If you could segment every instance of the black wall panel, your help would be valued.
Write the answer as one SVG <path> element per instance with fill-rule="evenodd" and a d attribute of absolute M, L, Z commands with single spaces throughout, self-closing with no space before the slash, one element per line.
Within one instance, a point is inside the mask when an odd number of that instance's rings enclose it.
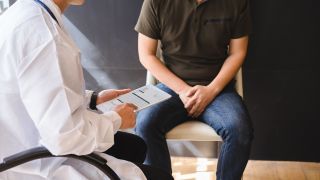
<path fill-rule="evenodd" d="M 252 150 L 252 158 L 257 159 L 320 161 L 320 135 L 319 131 L 320 123 L 319 111 L 320 107 L 320 73 L 319 69 L 320 53 L 320 20 L 319 1 L 296 1 L 282 0 L 284 1 L 270 0 L 266 1 L 260 0 L 252 0 L 251 5 L 254 27 L 254 31 L 251 37 L 249 50 L 246 62 L 244 66 L 244 87 L 245 99 L 254 122 L 255 132 L 255 138 Z"/>

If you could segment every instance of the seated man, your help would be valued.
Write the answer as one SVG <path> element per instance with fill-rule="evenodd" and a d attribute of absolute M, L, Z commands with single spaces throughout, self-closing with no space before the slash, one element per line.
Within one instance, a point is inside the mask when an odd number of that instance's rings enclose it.
<path fill-rule="evenodd" d="M 126 104 L 118 106 L 112 111 L 102 114 L 89 110 L 88 107 L 95 109 L 96 104 L 104 102 L 129 91 L 128 89 L 120 90 L 105 90 L 98 94 L 84 90 L 84 80 L 80 60 L 79 50 L 68 35 L 63 26 L 61 14 L 70 4 L 82 4 L 84 0 L 19 0 L 0 16 L 0 130 L 0 159 L 30 148 L 38 146 L 44 146 L 52 153 L 56 155 L 72 154 L 83 155 L 94 152 L 105 152 L 113 154 L 117 157 L 133 161 L 134 163 L 118 159 L 106 154 L 98 153 L 108 161 L 108 165 L 118 174 L 121 179 L 173 179 L 170 175 L 147 166 L 133 164 L 144 161 L 144 142 L 132 135 L 119 134 L 115 135 L 122 143 L 116 142 L 116 146 L 112 147 L 114 143 L 114 135 L 119 129 L 131 128 L 135 126 L 135 106 L 131 104 Z M 37 180 L 42 179 L 104 179 L 100 171 L 94 170 L 88 165 L 81 164 L 73 160 L 67 160 L 63 158 L 45 159 L 31 162 L 10 170 L 0 173 L 0 180 L 27 179 Z M 138 158 L 126 155 L 124 150 L 137 153 Z M 141 151 L 139 147 L 134 147 L 142 144 Z M 125 146 L 134 146 L 129 148 Z"/>
<path fill-rule="evenodd" d="M 220 1 L 212 0 L 145 0 L 135 29 L 139 32 L 138 42 L 140 62 L 148 70 L 161 82 L 158 87 L 172 95 L 171 99 L 142 111 L 138 114 L 136 131 L 146 142 L 148 149 L 147 157 L 145 163 L 161 168 L 171 173 L 170 157 L 165 138 L 165 134 L 177 125 L 194 118 L 211 126 L 223 139 L 222 149 L 219 158 L 217 173 L 217 180 L 235 180 L 240 179 L 248 161 L 253 133 L 251 122 L 245 106 L 241 98 L 235 90 L 233 78 L 243 63 L 246 54 L 248 41 L 248 35 L 250 31 L 250 21 L 248 0 L 224 0 Z M 160 39 L 164 64 L 156 57 L 157 43 Z"/>

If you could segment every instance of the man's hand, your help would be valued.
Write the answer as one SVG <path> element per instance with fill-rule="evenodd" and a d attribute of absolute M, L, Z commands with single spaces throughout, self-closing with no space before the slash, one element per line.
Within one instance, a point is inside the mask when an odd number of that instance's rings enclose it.
<path fill-rule="evenodd" d="M 123 104 L 116 106 L 115 110 L 120 116 L 122 120 L 122 122 L 120 128 L 121 129 L 133 128 L 135 125 L 136 121 L 136 117 L 135 110 L 138 108 L 134 105 L 129 103 L 124 103 L 126 104 Z"/>
<path fill-rule="evenodd" d="M 191 86 L 187 86 L 178 93 L 179 97 L 183 103 L 185 106 L 190 99 L 190 96 L 187 96 L 187 95 L 192 88 Z M 187 111 L 191 110 L 192 109 L 187 109 Z"/>
<path fill-rule="evenodd" d="M 131 91 L 131 89 L 120 89 L 122 90 L 108 89 L 110 90 L 105 90 L 101 91 L 98 95 L 96 105 L 97 103 L 97 105 L 110 100 L 115 98 L 123 94 L 125 94 Z"/>
<path fill-rule="evenodd" d="M 206 86 L 204 86 L 198 85 L 193 87 L 184 95 L 189 98 L 186 103 L 184 103 L 186 109 L 188 110 L 189 116 L 195 117 L 195 118 L 199 116 L 205 109 L 210 102 L 214 99 L 216 95 L 215 92 L 208 87 Z"/>

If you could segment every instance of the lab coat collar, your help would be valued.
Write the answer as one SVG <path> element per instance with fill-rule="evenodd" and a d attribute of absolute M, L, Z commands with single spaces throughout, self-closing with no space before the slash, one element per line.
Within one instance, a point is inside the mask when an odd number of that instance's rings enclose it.
<path fill-rule="evenodd" d="M 63 29 L 65 28 L 63 28 L 62 13 L 59 7 L 51 0 L 39 0 L 41 1 L 50 9 L 56 18 L 60 27 Z M 33 1 L 35 0 L 30 0 Z"/>
<path fill-rule="evenodd" d="M 61 27 L 62 27 L 63 23 L 62 22 L 62 13 L 59 7 L 51 0 L 40 0 L 45 4 L 46 4 L 56 17 L 58 22 Z"/>
<path fill-rule="evenodd" d="M 44 3 L 48 6 L 48 7 L 53 13 L 56 17 L 60 27 L 64 32 L 64 33 L 68 35 L 67 40 L 68 38 L 69 43 L 72 44 L 75 49 L 80 53 L 80 50 L 74 42 L 69 36 L 69 34 L 65 28 L 64 27 L 62 17 L 62 13 L 60 9 L 53 1 L 54 0 L 40 0 Z"/>

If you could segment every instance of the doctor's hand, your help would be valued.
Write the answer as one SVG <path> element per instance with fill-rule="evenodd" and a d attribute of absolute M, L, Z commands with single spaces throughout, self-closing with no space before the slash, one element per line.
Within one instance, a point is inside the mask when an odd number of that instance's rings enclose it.
<path fill-rule="evenodd" d="M 191 116 L 195 118 L 199 116 L 205 109 L 210 102 L 212 102 L 216 95 L 208 86 L 195 85 L 197 86 L 192 87 L 186 94 L 187 97 L 189 97 L 188 101 L 185 103 L 185 107 L 188 111 L 190 117 Z"/>
<path fill-rule="evenodd" d="M 120 128 L 120 129 L 124 129 L 133 128 L 135 126 L 136 122 L 136 117 L 135 110 L 138 108 L 134 105 L 129 103 L 124 103 L 126 104 L 123 104 L 116 106 L 115 110 L 120 116 L 122 120 L 122 122 Z"/>
<path fill-rule="evenodd" d="M 97 105 L 115 98 L 123 94 L 125 94 L 131 91 L 131 89 L 123 89 L 119 90 L 111 89 L 107 89 L 109 90 L 104 90 L 100 92 L 99 92 L 96 103 Z"/>

